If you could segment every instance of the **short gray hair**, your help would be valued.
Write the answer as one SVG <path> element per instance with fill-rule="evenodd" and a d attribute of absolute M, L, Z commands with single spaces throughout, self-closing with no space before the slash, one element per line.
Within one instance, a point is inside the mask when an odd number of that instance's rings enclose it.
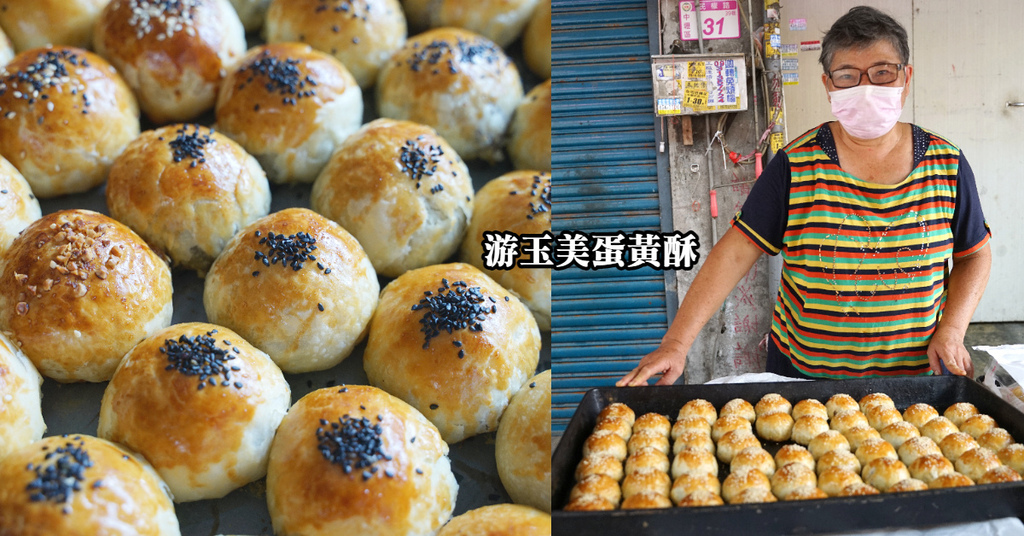
<path fill-rule="evenodd" d="M 866 6 L 857 6 L 835 21 L 823 39 L 819 61 L 827 74 L 835 53 L 842 49 L 867 47 L 878 41 L 888 41 L 900 56 L 900 62 L 904 64 L 909 62 L 910 51 L 907 33 L 903 26 L 890 16 L 874 8 Z"/>

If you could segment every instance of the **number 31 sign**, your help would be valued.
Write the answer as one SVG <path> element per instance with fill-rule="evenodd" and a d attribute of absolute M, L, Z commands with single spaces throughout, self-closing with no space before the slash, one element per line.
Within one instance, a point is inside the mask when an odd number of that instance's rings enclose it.
<path fill-rule="evenodd" d="M 740 38 L 740 31 L 738 4 L 737 0 L 701 0 L 700 10 L 701 22 L 697 23 L 697 15 L 694 1 L 682 0 L 679 5 L 680 13 L 680 33 L 682 41 L 693 41 L 698 40 L 698 30 L 702 33 L 704 39 L 717 39 Z"/>

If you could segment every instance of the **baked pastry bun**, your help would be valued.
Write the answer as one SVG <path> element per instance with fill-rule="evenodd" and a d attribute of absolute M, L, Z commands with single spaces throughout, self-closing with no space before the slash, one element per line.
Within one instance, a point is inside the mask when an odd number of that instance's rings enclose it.
<path fill-rule="evenodd" d="M 750 421 L 738 415 L 727 415 L 720 416 L 711 427 L 711 436 L 714 441 L 719 441 L 724 434 L 734 430 L 741 429 L 749 431 L 754 431 Z"/>
<path fill-rule="evenodd" d="M 819 474 L 823 473 L 828 467 L 837 467 L 851 471 L 859 475 L 861 469 L 861 465 L 855 454 L 849 451 L 839 449 L 827 452 L 817 460 L 816 471 Z"/>
<path fill-rule="evenodd" d="M 779 467 L 770 479 L 773 494 L 779 498 L 784 498 L 791 492 L 797 489 L 807 486 L 813 487 L 817 485 L 817 479 L 814 471 L 803 464 L 799 463 L 792 463 L 787 465 Z"/>
<path fill-rule="evenodd" d="M 683 434 L 690 432 L 705 434 L 711 438 L 712 427 L 703 419 L 699 417 L 685 417 L 673 423 L 670 433 L 671 439 L 674 441 Z"/>
<path fill-rule="evenodd" d="M 0 332 L 0 372 L 0 399 L 2 403 L 0 413 L 0 459 L 12 452 L 41 438 L 46 428 L 41 409 L 41 386 L 43 379 L 29 360 L 14 343 Z"/>
<path fill-rule="evenodd" d="M 724 463 L 730 463 L 734 455 L 749 447 L 761 447 L 761 443 L 753 433 L 748 430 L 740 429 L 726 433 L 717 444 L 717 456 L 720 461 Z"/>
<path fill-rule="evenodd" d="M 817 436 L 823 433 L 831 431 L 827 419 L 818 415 L 810 414 L 805 414 L 797 419 L 793 425 L 791 437 L 793 441 L 801 445 L 807 446 Z"/>
<path fill-rule="evenodd" d="M 122 357 L 139 341 L 170 324 L 172 313 L 172 285 L 169 267 L 129 228 L 106 216 L 88 210 L 65 210 L 46 215 L 30 225 L 0 257 L 0 330 L 6 331 L 43 375 L 62 382 L 89 381 L 109 381 Z"/>
<path fill-rule="evenodd" d="M 908 468 L 913 478 L 920 480 L 930 485 L 932 481 L 941 476 L 955 472 L 955 468 L 952 462 L 951 462 L 940 454 L 929 454 L 918 458 L 909 464 Z"/>
<path fill-rule="evenodd" d="M 621 486 L 622 498 L 627 499 L 632 496 L 641 493 L 657 493 L 668 496 L 672 485 L 672 481 L 666 471 L 650 471 L 627 473 L 622 482 Z"/>
<path fill-rule="evenodd" d="M 670 493 L 670 497 L 675 504 L 679 505 L 684 498 L 692 494 L 701 492 L 719 495 L 721 490 L 721 484 L 716 475 L 708 474 L 684 474 L 677 478 L 672 483 Z"/>
<path fill-rule="evenodd" d="M 616 506 L 621 502 L 622 496 L 622 491 L 620 487 L 619 482 L 603 474 L 595 474 L 583 478 L 575 484 L 570 493 L 570 501 L 574 502 L 582 497 L 589 496 L 595 496 L 600 497 Z"/>
<path fill-rule="evenodd" d="M 517 107 L 509 128 L 508 153 L 515 168 L 527 170 L 551 170 L 551 79 L 532 88 Z"/>
<path fill-rule="evenodd" d="M 891 493 L 897 493 L 915 491 L 923 491 L 928 489 L 928 485 L 920 480 L 912 478 L 907 478 L 889 487 L 888 492 Z"/>
<path fill-rule="evenodd" d="M 702 399 L 694 399 L 687 402 L 682 406 L 677 414 L 677 421 L 690 417 L 698 417 L 704 419 L 709 425 L 713 425 L 718 418 L 717 412 L 713 404 L 706 400 Z M 749 419 L 753 423 L 753 419 Z"/>
<path fill-rule="evenodd" d="M 306 43 L 321 51 L 328 52 L 348 68 L 361 88 L 368 88 L 375 83 L 379 69 L 405 42 L 407 37 L 407 25 L 405 16 L 398 0 L 359 0 L 326 2 L 322 0 L 273 0 L 267 12 L 264 33 L 268 43 L 293 42 Z"/>
<path fill-rule="evenodd" d="M 716 452 L 716 446 L 710 435 L 700 431 L 690 431 L 680 435 L 673 440 L 673 454 L 677 454 L 683 449 L 688 447 L 695 448 L 707 451 L 713 454 Z"/>
<path fill-rule="evenodd" d="M 103 58 L 84 50 L 70 47 L 28 49 L 15 57 L 0 75 L 0 137 L 0 152 L 22 173 L 37 197 L 44 198 L 86 191 L 102 183 L 106 178 L 112 162 L 139 133 L 138 109 L 135 98 L 123 80 Z"/>
<path fill-rule="evenodd" d="M 508 269 L 487 269 L 485 261 L 494 255 L 484 250 L 485 234 L 493 236 L 498 233 L 531 234 L 540 234 L 551 231 L 551 177 L 549 173 L 530 171 L 512 171 L 490 181 L 476 192 L 473 204 L 473 212 L 460 249 L 461 258 L 495 279 L 498 283 L 517 294 L 527 305 L 533 313 L 541 330 L 550 332 L 551 318 L 551 270 L 547 268 L 522 268 L 517 265 Z M 528 255 L 518 261 L 537 261 Z M 526 244 L 520 244 L 520 253 L 525 255 Z"/>
<path fill-rule="evenodd" d="M 615 509 L 617 505 L 603 497 L 590 494 L 592 495 L 579 495 L 568 503 L 563 510 L 567 511 L 610 511 Z"/>
<path fill-rule="evenodd" d="M 792 409 L 792 404 L 778 393 L 767 393 L 755 404 L 755 412 L 757 417 L 767 414 L 774 413 L 790 413 Z"/>
<path fill-rule="evenodd" d="M 448 458 L 448 447 L 432 424 L 413 407 L 374 387 L 350 385 L 320 389 L 305 396 L 293 405 L 279 427 L 271 448 L 266 484 L 268 506 L 275 533 L 316 535 L 355 534 L 429 534 L 439 529 L 449 518 L 455 505 L 458 486 Z"/>
<path fill-rule="evenodd" d="M 633 434 L 647 433 L 668 437 L 670 432 L 670 423 L 667 417 L 658 413 L 651 412 L 638 417 L 634 423 L 633 428 Z"/>
<path fill-rule="evenodd" d="M 722 408 L 720 412 L 720 416 L 733 415 L 737 415 L 747 420 L 752 424 L 756 421 L 756 413 L 753 405 L 749 402 L 741 398 L 736 398 L 727 402 Z"/>
<path fill-rule="evenodd" d="M 969 451 L 979 447 L 978 442 L 967 434 L 962 432 L 949 434 L 938 443 L 943 455 L 952 462 L 956 462 L 960 456 Z"/>
<path fill-rule="evenodd" d="M 798 463 L 804 465 L 812 471 L 815 469 L 815 460 L 810 452 L 805 448 L 799 445 L 789 444 L 782 447 L 776 452 L 775 459 L 775 465 L 780 468 L 791 463 Z"/>
<path fill-rule="evenodd" d="M 265 475 L 271 441 L 291 402 L 290 388 L 281 371 L 268 356 L 226 328 L 204 323 L 173 324 L 139 343 L 124 357 L 104 392 L 99 415 L 98 436 L 126 446 L 143 455 L 153 466 L 168 485 L 177 502 L 218 498 Z"/>
<path fill-rule="evenodd" d="M 668 473 L 670 469 L 670 465 L 668 455 L 663 451 L 653 448 L 648 447 L 635 451 L 628 456 L 625 462 L 625 473 L 627 474 L 638 472 L 649 472 L 654 471 Z"/>
<path fill-rule="evenodd" d="M 893 447 L 898 449 L 902 446 L 904 442 L 913 438 L 920 437 L 920 433 L 917 427 L 905 421 L 899 420 L 888 425 L 880 430 L 880 434 L 881 438 L 892 444 Z"/>
<path fill-rule="evenodd" d="M 14 1 L 5 3 L 0 11 L 0 22 L 16 49 L 20 51 L 52 44 L 88 48 L 92 42 L 93 29 L 101 12 L 110 0 L 36 0 L 34 1 Z"/>
<path fill-rule="evenodd" d="M 989 471 L 1001 465 L 1000 461 L 995 453 L 988 449 L 980 447 L 968 451 L 959 456 L 954 463 L 955 469 L 972 480 L 977 481 Z"/>
<path fill-rule="evenodd" d="M 633 433 L 627 443 L 627 452 L 631 455 L 643 450 L 651 449 L 666 455 L 670 451 L 669 444 L 669 437 L 652 430 L 641 430 L 643 431 Z"/>
<path fill-rule="evenodd" d="M 831 396 L 825 404 L 829 419 L 832 419 L 835 414 L 847 411 L 858 410 L 860 409 L 858 402 L 849 395 L 844 393 Z"/>
<path fill-rule="evenodd" d="M 525 63 L 532 72 L 542 78 L 551 78 L 551 36 L 552 32 L 551 13 L 551 0 L 540 0 L 524 30 L 522 42 Z"/>
<path fill-rule="evenodd" d="M 624 470 L 622 461 L 610 456 L 600 456 L 595 455 L 584 457 L 577 466 L 575 473 L 575 480 L 579 481 L 593 474 L 602 474 L 620 482 L 624 475 Z"/>
<path fill-rule="evenodd" d="M 733 499 L 745 490 L 756 487 L 771 491 L 771 484 L 768 477 L 763 473 L 757 470 L 748 470 L 741 472 L 731 472 L 722 483 L 721 490 L 721 497 L 727 502 L 732 503 Z"/>
<path fill-rule="evenodd" d="M 179 536 L 181 531 L 167 487 L 145 460 L 119 446 L 101 439 L 83 435 L 49 437 L 25 446 L 0 459 L 0 514 L 5 532 L 12 534 L 130 534 L 142 536 Z"/>
<path fill-rule="evenodd" d="M 864 483 L 854 483 L 843 489 L 839 496 L 842 497 L 848 497 L 863 496 L 876 495 L 881 494 L 879 490 L 868 484 Z"/>
<path fill-rule="evenodd" d="M 154 248 L 168 254 L 176 267 L 195 270 L 203 275 L 237 231 L 269 213 L 271 198 L 267 179 L 256 160 L 229 138 L 208 128 L 195 125 L 172 125 L 145 132 L 130 144 L 112 166 L 106 189 L 106 203 L 112 217 L 129 226 Z"/>
<path fill-rule="evenodd" d="M 599 434 L 596 433 L 591 435 L 584 441 L 583 452 L 583 457 L 600 456 L 606 456 L 611 457 L 621 462 L 627 458 L 627 442 L 618 435 L 608 432 Z"/>
<path fill-rule="evenodd" d="M 205 309 L 210 322 L 228 327 L 265 352 L 286 372 L 293 373 L 327 369 L 341 362 L 364 336 L 378 302 L 379 284 L 372 266 L 358 242 L 339 225 L 307 209 L 291 208 L 271 214 L 249 225 L 234 236 L 214 263 L 206 277 L 203 297 Z"/>
<path fill-rule="evenodd" d="M 872 439 L 881 439 L 881 434 L 875 429 L 867 425 L 861 425 L 847 429 L 843 434 L 849 442 L 851 450 L 855 451 L 865 442 Z"/>
<path fill-rule="evenodd" d="M 252 32 L 259 29 L 263 26 L 267 10 L 271 0 L 230 0 L 246 32 Z"/>
<path fill-rule="evenodd" d="M 923 403 L 918 403 L 910 406 L 904 411 L 903 416 L 904 419 L 920 429 L 929 421 L 939 415 L 938 411 L 933 406 Z"/>
<path fill-rule="evenodd" d="M 979 413 L 978 409 L 972 403 L 966 402 L 961 402 L 950 405 L 943 413 L 943 416 L 959 428 L 967 419 Z"/>
<path fill-rule="evenodd" d="M 966 419 L 959 427 L 961 432 L 967 433 L 977 440 L 982 435 L 992 429 L 997 427 L 996 421 L 990 416 L 982 414 L 977 414 Z"/>
<path fill-rule="evenodd" d="M 1007 482 L 1017 482 L 1022 480 L 1021 476 L 1011 468 L 1004 465 L 1000 465 L 990 470 L 977 480 L 977 484 L 987 484 Z"/>
<path fill-rule="evenodd" d="M 499 476 L 506 491 L 515 503 L 527 505 L 545 512 L 551 511 L 551 371 L 547 370 L 529 379 L 511 399 L 499 422 L 495 443 L 495 454 Z M 668 450 L 667 440 L 664 449 Z"/>
<path fill-rule="evenodd" d="M 379 119 L 365 125 L 345 141 L 334 154 L 313 185 L 310 202 L 313 210 L 339 223 L 359 239 L 378 273 L 388 277 L 397 277 L 410 270 L 443 262 L 458 249 L 473 214 L 473 186 L 467 167 L 452 147 L 432 129 L 412 122 Z"/>
<path fill-rule="evenodd" d="M 934 454 L 942 455 L 941 449 L 929 438 L 921 436 L 911 438 L 905 441 L 898 449 L 898 454 L 901 461 L 908 466 L 921 457 Z"/>
<path fill-rule="evenodd" d="M 990 449 L 994 452 L 997 452 L 1015 441 L 1006 429 L 996 427 L 990 429 L 986 432 L 980 435 L 977 439 L 979 446 Z"/>
<path fill-rule="evenodd" d="M 625 440 L 628 441 L 632 434 L 632 427 L 626 419 L 610 418 L 598 422 L 594 428 L 593 433 L 604 432 L 610 432 L 620 436 Z"/>
<path fill-rule="evenodd" d="M 32 222 L 41 217 L 41 209 L 38 201 L 32 191 L 30 186 L 23 176 L 7 159 L 0 155 L 0 253 L 7 249 L 18 234 Z"/>
<path fill-rule="evenodd" d="M 413 26 L 420 29 L 426 28 L 453 27 L 461 28 L 478 33 L 493 41 L 502 48 L 506 48 L 521 35 L 538 4 L 538 0 L 485 0 L 481 1 L 461 0 L 403 0 L 403 5 L 409 15 Z M 550 42 L 550 34 L 546 37 Z"/>
<path fill-rule="evenodd" d="M 976 484 L 971 479 L 962 474 L 956 472 L 952 472 L 937 477 L 929 483 L 929 489 L 939 489 L 955 487 L 972 486 Z"/>
<path fill-rule="evenodd" d="M 869 425 L 879 431 L 894 423 L 903 421 L 902 416 L 898 410 L 890 406 L 882 404 L 878 404 L 870 406 L 865 414 L 868 419 Z"/>
<path fill-rule="evenodd" d="M 454 263 L 432 266 L 411 271 L 394 280 L 381 292 L 380 305 L 374 316 L 363 358 L 363 365 L 370 382 L 407 401 L 435 423 L 446 441 L 453 443 L 474 435 L 494 430 L 510 398 L 534 372 L 539 360 L 540 334 L 533 316 L 521 302 L 483 273 L 468 265 Z M 670 432 L 665 418 L 664 436 Z"/>
<path fill-rule="evenodd" d="M 771 493 L 770 489 L 766 490 L 762 488 L 755 488 L 746 489 L 733 497 L 729 504 L 743 504 L 766 503 L 777 502 L 778 499 Z"/>
<path fill-rule="evenodd" d="M 776 413 L 763 414 L 757 417 L 756 426 L 758 436 L 765 440 L 779 442 L 788 441 L 792 433 L 794 422 L 793 418 L 787 413 L 780 412 Z"/>
<path fill-rule="evenodd" d="M 714 492 L 706 490 L 697 490 L 677 500 L 673 499 L 673 502 L 680 507 L 720 506 L 724 504 L 720 495 Z"/>
<path fill-rule="evenodd" d="M 691 447 L 687 447 L 679 451 L 674 457 L 671 467 L 671 475 L 674 479 L 684 474 L 710 474 L 717 475 L 718 471 L 718 464 L 714 455 L 708 451 Z M 733 463 L 736 464 L 736 457 L 733 457 Z M 774 470 L 774 464 L 771 469 Z"/>
<path fill-rule="evenodd" d="M 832 429 L 836 430 L 845 435 L 846 431 L 859 426 L 870 426 L 869 422 L 864 414 L 858 410 L 846 411 L 834 414 L 830 420 L 830 425 Z"/>
<path fill-rule="evenodd" d="M 137 95 L 141 109 L 152 121 L 159 124 L 191 120 L 213 107 L 219 87 L 228 72 L 236 66 L 246 49 L 244 30 L 236 12 L 227 0 L 188 0 L 172 2 L 161 0 L 111 0 L 103 11 L 95 28 L 94 41 L 95 50 L 114 65 Z"/>
<path fill-rule="evenodd" d="M 625 420 L 630 428 L 631 428 L 635 421 L 635 413 L 628 405 L 618 402 L 610 404 L 602 409 L 599 413 L 597 421 L 601 422 L 608 419 L 617 418 Z"/>
<path fill-rule="evenodd" d="M 791 413 L 795 421 L 806 415 L 810 415 L 817 416 L 827 421 L 828 417 L 829 417 L 826 406 L 816 399 L 805 399 L 798 402 L 794 406 Z"/>
<path fill-rule="evenodd" d="M 499 161 L 503 158 L 502 148 L 505 143 L 505 135 L 512 116 L 523 96 L 522 82 L 514 64 L 491 40 L 468 31 L 454 28 L 438 28 L 410 38 L 402 48 L 395 52 L 379 71 L 376 90 L 377 107 L 380 116 L 417 122 L 431 126 L 454 147 L 463 158 Z"/>
<path fill-rule="evenodd" d="M 272 183 L 310 183 L 314 181 L 339 145 L 361 125 L 363 114 L 362 93 L 345 66 L 332 57 L 305 45 L 294 43 L 282 43 L 255 47 L 246 53 L 237 66 L 229 72 L 217 94 L 215 113 L 218 129 L 236 141 L 258 160 Z"/>
<path fill-rule="evenodd" d="M 866 483 L 873 486 L 883 492 L 886 492 L 895 484 L 911 477 L 909 471 L 905 465 L 897 459 L 881 457 L 883 458 L 877 458 L 864 465 L 862 472 L 862 477 Z"/>
<path fill-rule="evenodd" d="M 805 486 L 795 489 L 786 494 L 783 500 L 789 501 L 802 500 L 812 500 L 828 498 L 828 495 L 821 489 L 815 486 Z"/>
<path fill-rule="evenodd" d="M 530 507 L 513 504 L 495 504 L 474 509 L 453 518 L 437 532 L 437 536 L 474 536 L 482 533 L 494 536 L 551 536 L 551 519 L 550 515 Z"/>
<path fill-rule="evenodd" d="M 859 404 L 861 412 L 867 414 L 870 408 L 877 406 L 888 407 L 895 409 L 895 405 L 892 399 L 884 393 L 877 392 L 866 395 L 860 399 Z"/>
<path fill-rule="evenodd" d="M 881 439 L 873 439 L 865 442 L 857 449 L 855 453 L 862 466 L 865 466 L 872 461 L 879 458 L 888 458 L 898 460 L 898 454 L 891 444 Z"/>
<path fill-rule="evenodd" d="M 666 495 L 655 492 L 643 492 L 632 495 L 624 500 L 621 505 L 622 510 L 641 509 L 668 508 L 672 506 L 671 500 Z M 466 533 L 468 534 L 478 534 L 478 532 Z"/>
<path fill-rule="evenodd" d="M 1015 443 L 1005 447 L 997 452 L 997 455 L 1002 463 L 1010 467 L 1019 473 L 1024 472 L 1024 445 Z"/>
<path fill-rule="evenodd" d="M 815 436 L 807 445 L 807 449 L 815 460 L 817 460 L 827 453 L 835 450 L 850 451 L 852 447 L 850 443 L 845 436 L 834 430 L 827 430 Z"/>
<path fill-rule="evenodd" d="M 863 482 L 861 478 L 857 473 L 839 466 L 832 466 L 827 468 L 818 475 L 817 483 L 818 487 L 830 497 L 835 497 L 840 496 L 842 490 L 850 485 Z"/>
<path fill-rule="evenodd" d="M 770 477 L 776 469 L 776 464 L 771 454 L 762 448 L 758 447 L 751 447 L 736 453 L 730 463 L 730 472 L 741 472 L 752 469 L 757 470 Z"/>

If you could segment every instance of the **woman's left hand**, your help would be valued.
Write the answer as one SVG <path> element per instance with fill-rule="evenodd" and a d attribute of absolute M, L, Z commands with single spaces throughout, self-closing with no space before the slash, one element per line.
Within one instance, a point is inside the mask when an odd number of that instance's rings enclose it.
<path fill-rule="evenodd" d="M 955 375 L 967 375 L 973 378 L 974 372 L 971 358 L 963 342 L 963 337 L 958 337 L 950 334 L 940 326 L 932 336 L 927 352 L 931 368 L 936 375 L 942 375 L 940 361 L 945 364 L 946 368 Z"/>

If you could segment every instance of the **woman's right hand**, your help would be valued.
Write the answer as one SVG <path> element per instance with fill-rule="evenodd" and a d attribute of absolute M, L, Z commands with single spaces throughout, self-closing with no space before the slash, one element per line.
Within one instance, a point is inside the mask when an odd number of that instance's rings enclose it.
<path fill-rule="evenodd" d="M 654 385 L 672 385 L 683 373 L 686 361 L 687 349 L 684 345 L 675 341 L 664 341 L 657 349 L 643 357 L 636 368 L 616 382 L 616 386 L 637 386 L 646 385 L 648 379 L 660 373 L 661 377 Z"/>

